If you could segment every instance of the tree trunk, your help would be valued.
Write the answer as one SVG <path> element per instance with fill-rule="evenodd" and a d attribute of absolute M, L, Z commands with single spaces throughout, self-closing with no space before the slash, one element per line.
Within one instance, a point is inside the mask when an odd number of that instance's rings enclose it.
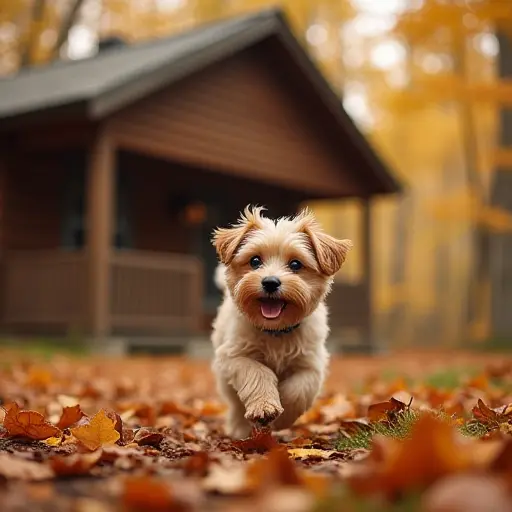
<path fill-rule="evenodd" d="M 40 34 L 40 27 L 44 14 L 46 6 L 46 0 L 34 0 L 29 25 L 29 31 L 26 43 L 23 49 L 20 61 L 20 69 L 29 66 L 32 62 L 32 54 L 36 44 L 37 44 Z"/>
<path fill-rule="evenodd" d="M 490 236 L 491 244 L 491 267 L 490 271 L 491 305 L 491 338 L 498 339 L 512 339 L 512 316 L 511 312 L 512 296 L 512 234 L 495 233 Z M 512 168 L 496 168 L 491 187 L 491 204 L 512 213 Z M 499 64 L 500 79 L 512 79 L 512 41 L 509 35 L 499 34 L 500 45 Z M 512 149 L 512 111 L 509 107 L 503 106 L 500 113 L 500 130 L 499 145 L 508 149 Z"/>

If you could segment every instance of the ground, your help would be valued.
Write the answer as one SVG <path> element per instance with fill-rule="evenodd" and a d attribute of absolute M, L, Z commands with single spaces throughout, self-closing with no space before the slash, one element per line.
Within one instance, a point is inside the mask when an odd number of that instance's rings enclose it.
<path fill-rule="evenodd" d="M 65 355 L 47 356 L 2 352 L 0 370 L 0 498 L 3 511 L 61 511 L 96 512 L 152 510 L 162 511 L 253 510 L 284 512 L 348 510 L 479 510 L 510 511 L 512 478 L 512 359 L 501 354 L 429 352 L 414 352 L 378 357 L 337 357 L 332 360 L 330 376 L 321 398 L 290 430 L 273 434 L 257 430 L 250 439 L 235 443 L 223 434 L 223 405 L 217 398 L 208 362 L 174 358 L 97 359 Z"/>

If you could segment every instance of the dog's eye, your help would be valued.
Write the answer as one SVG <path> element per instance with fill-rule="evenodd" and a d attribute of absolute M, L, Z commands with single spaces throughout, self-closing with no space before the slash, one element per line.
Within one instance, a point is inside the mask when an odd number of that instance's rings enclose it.
<path fill-rule="evenodd" d="M 291 260 L 288 265 L 291 270 L 295 272 L 296 272 L 303 268 L 303 264 L 298 260 Z"/>
<path fill-rule="evenodd" d="M 262 265 L 262 261 L 260 257 L 258 256 L 253 256 L 250 260 L 250 265 L 253 269 L 257 269 L 261 267 Z"/>

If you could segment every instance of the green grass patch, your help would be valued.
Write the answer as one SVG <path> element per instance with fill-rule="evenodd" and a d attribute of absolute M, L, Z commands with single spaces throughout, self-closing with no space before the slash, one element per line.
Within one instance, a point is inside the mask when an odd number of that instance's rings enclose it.
<path fill-rule="evenodd" d="M 77 336 L 68 336 L 60 339 L 56 338 L 0 338 L 0 351 L 2 351 L 8 356 L 25 356 L 36 359 L 49 360 L 59 355 L 76 358 L 87 356 L 90 352 L 90 348 L 86 342 L 81 338 Z"/>
<path fill-rule="evenodd" d="M 420 411 L 408 408 L 403 411 L 396 414 L 393 419 L 375 422 L 361 428 L 350 436 L 341 434 L 336 443 L 336 449 L 339 451 L 349 451 L 359 449 L 370 449 L 373 437 L 378 435 L 397 440 L 404 440 L 409 438 L 413 428 L 420 417 Z M 480 438 L 489 432 L 489 428 L 485 425 L 477 420 L 471 419 L 458 427 L 462 435 L 469 437 L 475 437 Z M 434 414 L 439 418 L 446 421 L 450 421 L 449 416 L 441 410 Z"/>

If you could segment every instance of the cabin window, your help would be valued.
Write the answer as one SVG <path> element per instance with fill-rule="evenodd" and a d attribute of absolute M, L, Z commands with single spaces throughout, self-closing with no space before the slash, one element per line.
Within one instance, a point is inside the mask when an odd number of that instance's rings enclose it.
<path fill-rule="evenodd" d="M 86 210 L 87 206 L 86 195 L 86 161 L 85 154 L 67 155 L 65 163 L 68 170 L 67 177 L 63 193 L 63 207 L 61 243 L 63 248 L 74 250 L 82 249 L 86 243 Z M 115 227 L 112 244 L 117 249 L 124 249 L 133 248 L 131 213 L 131 189 L 129 176 L 125 173 L 118 172 L 116 182 L 116 204 Z"/>

